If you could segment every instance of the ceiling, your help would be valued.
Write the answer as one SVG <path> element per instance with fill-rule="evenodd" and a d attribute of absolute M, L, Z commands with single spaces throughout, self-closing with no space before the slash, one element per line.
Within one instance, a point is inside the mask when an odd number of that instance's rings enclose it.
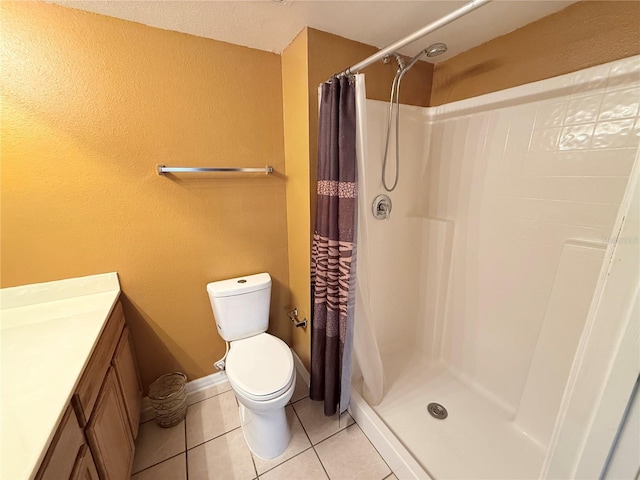
<path fill-rule="evenodd" d="M 382 48 L 394 42 L 462 6 L 465 2 L 457 0 L 391 0 L 383 1 L 361 0 L 332 1 L 328 0 L 265 0 L 248 1 L 242 0 L 148 0 L 52 0 L 57 4 L 132 21 L 156 27 L 190 34 L 277 53 L 281 53 L 303 27 L 308 26 Z M 495 0 L 399 51 L 404 54 L 411 56 L 435 41 L 445 42 L 450 49 L 446 53 L 429 61 L 441 61 L 566 7 L 576 1 L 558 0 Z"/>

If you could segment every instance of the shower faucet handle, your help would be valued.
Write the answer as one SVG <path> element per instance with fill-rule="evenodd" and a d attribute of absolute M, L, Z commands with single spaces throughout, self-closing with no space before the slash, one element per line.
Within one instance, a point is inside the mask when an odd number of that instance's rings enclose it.
<path fill-rule="evenodd" d="M 379 220 L 383 220 L 389 219 L 392 207 L 391 199 L 385 194 L 382 194 L 377 196 L 374 200 L 372 207 L 373 214 L 374 218 Z"/>
<path fill-rule="evenodd" d="M 377 214 L 379 217 L 383 217 L 384 219 L 388 219 L 389 217 L 388 204 L 385 202 L 380 202 L 377 206 Z"/>

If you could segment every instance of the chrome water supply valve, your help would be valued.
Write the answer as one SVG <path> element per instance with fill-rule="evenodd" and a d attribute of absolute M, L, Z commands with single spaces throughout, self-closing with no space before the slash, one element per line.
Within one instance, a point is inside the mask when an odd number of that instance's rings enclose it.
<path fill-rule="evenodd" d="M 298 318 L 298 310 L 296 306 L 295 308 L 287 313 L 289 319 L 293 322 L 295 327 L 301 327 L 306 329 L 308 321 L 305 317 L 301 322 Z"/>

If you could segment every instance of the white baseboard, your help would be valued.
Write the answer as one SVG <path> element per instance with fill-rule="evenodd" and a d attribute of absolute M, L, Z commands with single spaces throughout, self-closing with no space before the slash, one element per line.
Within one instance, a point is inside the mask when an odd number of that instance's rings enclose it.
<path fill-rule="evenodd" d="M 192 404 L 192 400 L 196 394 L 200 393 L 216 385 L 226 382 L 227 378 L 224 371 L 220 371 L 191 381 L 186 383 L 187 401 L 188 405 Z M 141 407 L 140 423 L 143 423 L 154 418 L 154 410 L 148 397 L 143 397 Z M 293 349 L 291 349 L 294 361 L 294 365 L 298 374 L 308 387 L 310 380 L 310 376 L 304 365 Z"/>
<path fill-rule="evenodd" d="M 141 406 L 141 410 L 139 423 L 144 423 L 154 418 L 154 412 L 149 398 L 146 396 L 142 398 Z"/>
<path fill-rule="evenodd" d="M 307 386 L 311 385 L 310 384 L 310 374 L 306 369 L 303 363 L 296 353 L 292 348 L 291 351 L 293 356 L 294 364 L 296 369 L 298 373 Z"/>
<path fill-rule="evenodd" d="M 220 371 L 191 381 L 186 383 L 187 403 L 188 405 L 192 403 L 191 399 L 197 394 L 217 385 L 227 381 L 226 375 L 224 371 Z M 148 397 L 143 397 L 141 407 L 140 423 L 143 423 L 154 418 L 154 410 Z"/>
<path fill-rule="evenodd" d="M 226 373 L 224 371 L 220 371 L 191 381 L 186 384 L 187 397 L 194 394 L 204 390 L 210 387 L 227 381 Z"/>

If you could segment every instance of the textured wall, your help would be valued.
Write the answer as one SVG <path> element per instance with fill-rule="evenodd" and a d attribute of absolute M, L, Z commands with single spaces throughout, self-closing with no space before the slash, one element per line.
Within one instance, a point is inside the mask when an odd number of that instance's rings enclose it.
<path fill-rule="evenodd" d="M 286 190 L 288 237 L 289 275 L 291 298 L 291 307 L 296 306 L 299 310 L 299 318 L 310 318 L 310 205 L 309 117 L 308 72 L 308 31 L 304 28 L 282 54 L 283 111 L 284 117 L 285 152 L 287 181 Z M 292 327 L 294 331 L 292 337 L 292 346 L 306 367 L 310 368 L 310 328 L 305 329 Z"/>
<path fill-rule="evenodd" d="M 159 374 L 180 368 L 192 379 L 214 372 L 212 363 L 224 353 L 224 344 L 217 334 L 204 285 L 211 281 L 265 270 L 273 276 L 271 332 L 290 342 L 291 329 L 283 314 L 283 306 L 289 301 L 280 56 L 38 2 L 2 2 L 2 145 L 1 275 L 3 287 L 110 271 L 118 271 L 144 382 L 147 386 Z M 270 177 L 213 174 L 160 177 L 155 172 L 156 163 L 185 165 L 252 166 L 273 165 L 279 173 Z"/>
<path fill-rule="evenodd" d="M 315 193 L 317 165 L 318 97 L 318 85 L 337 73 L 359 62 L 378 51 L 378 48 L 314 29 L 308 29 L 308 42 L 309 68 L 308 72 L 309 98 L 310 168 L 312 189 Z M 418 62 L 403 78 L 401 86 L 400 99 L 402 104 L 421 106 L 429 105 L 432 86 L 433 64 L 426 62 Z M 395 62 L 387 64 L 379 61 L 362 70 L 366 77 L 366 86 L 367 98 L 376 100 L 389 101 L 390 91 L 397 67 Z M 316 197 L 314 193 L 311 197 L 311 230 L 315 222 Z"/>
<path fill-rule="evenodd" d="M 378 48 L 315 29 L 308 28 L 309 74 L 309 87 L 317 97 L 317 86 L 328 79 L 332 74 L 337 73 L 363 60 L 374 53 L 378 52 Z M 428 106 L 430 101 L 433 64 L 426 62 L 419 62 L 403 77 L 401 92 L 401 103 L 419 106 Z M 392 82 L 397 68 L 395 61 L 388 64 L 379 61 L 361 71 L 367 75 L 367 98 L 384 101 L 388 101 Z M 311 111 L 311 116 L 317 116 L 317 98 L 312 103 L 315 107 L 315 114 Z"/>
<path fill-rule="evenodd" d="M 556 76 L 640 53 L 640 1 L 589 1 L 585 0 L 570 6 L 563 10 L 474 48 L 436 65 L 433 80 L 431 105 L 438 105 Z"/>

